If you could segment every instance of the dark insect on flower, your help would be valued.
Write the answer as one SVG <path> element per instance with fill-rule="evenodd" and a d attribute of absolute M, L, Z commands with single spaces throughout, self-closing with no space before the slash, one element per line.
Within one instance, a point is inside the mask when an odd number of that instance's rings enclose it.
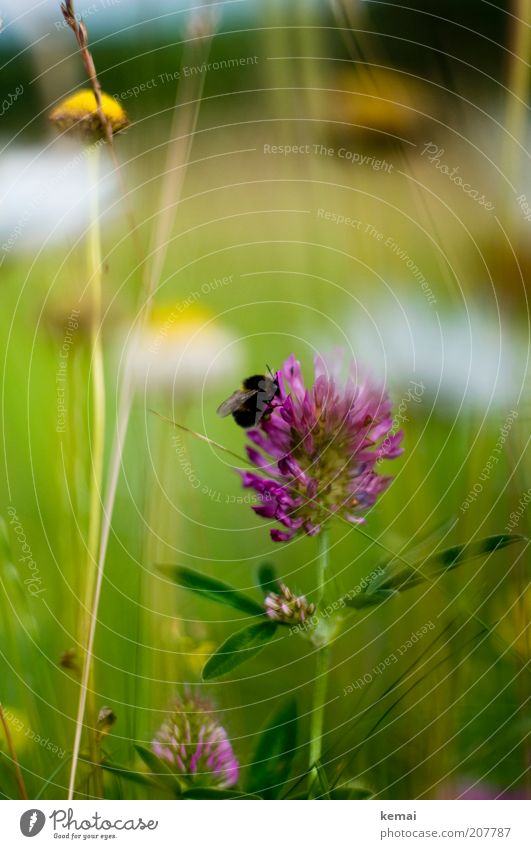
<path fill-rule="evenodd" d="M 252 375 L 243 381 L 242 388 L 236 391 L 218 407 L 217 414 L 223 418 L 231 414 L 238 425 L 244 428 L 249 428 L 255 426 L 266 416 L 271 412 L 275 400 L 279 394 L 278 375 Z"/>

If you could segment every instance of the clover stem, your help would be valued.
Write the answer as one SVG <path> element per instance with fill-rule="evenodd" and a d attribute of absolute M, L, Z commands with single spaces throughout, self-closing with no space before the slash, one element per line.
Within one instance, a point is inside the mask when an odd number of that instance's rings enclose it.
<path fill-rule="evenodd" d="M 326 697 L 327 680 L 330 652 L 328 643 L 325 643 L 317 648 L 315 677 L 312 708 L 310 720 L 310 740 L 309 755 L 310 777 L 316 777 L 316 764 L 321 757 L 324 716 Z M 326 527 L 321 531 L 318 564 L 317 583 L 318 609 L 322 604 L 329 558 L 329 533 Z"/>

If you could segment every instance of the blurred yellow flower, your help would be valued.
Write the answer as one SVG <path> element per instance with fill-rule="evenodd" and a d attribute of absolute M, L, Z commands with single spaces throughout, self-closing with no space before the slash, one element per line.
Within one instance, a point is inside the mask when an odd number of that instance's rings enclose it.
<path fill-rule="evenodd" d="M 179 645 L 178 651 L 182 652 L 184 659 L 184 665 L 188 675 L 201 681 L 201 672 L 209 656 L 213 654 L 217 647 L 214 641 L 204 640 L 198 643 L 188 637 L 183 637 Z"/>
<path fill-rule="evenodd" d="M 82 89 L 73 95 L 61 101 L 55 109 L 50 113 L 50 120 L 63 132 L 74 131 L 91 142 L 105 137 L 105 130 L 98 114 L 96 98 L 92 89 Z M 114 135 L 126 127 L 129 123 L 127 114 L 118 101 L 103 92 L 101 96 L 103 113 L 109 124 Z"/>
<path fill-rule="evenodd" d="M 127 347 L 126 362 L 134 384 L 141 390 L 154 389 L 167 389 L 177 394 L 201 393 L 211 382 L 215 383 L 237 371 L 240 358 L 239 347 L 231 331 L 207 310 L 195 304 L 185 305 L 181 303 L 154 307 L 147 323 L 135 331 Z"/>
<path fill-rule="evenodd" d="M 29 727 L 28 719 L 25 713 L 8 705 L 3 705 L 2 707 L 5 722 L 7 726 L 13 747 L 18 757 L 28 746 L 29 742 L 29 738 L 27 734 Z M 0 750 L 4 751 L 8 751 L 8 746 L 3 727 L 0 724 Z"/>
<path fill-rule="evenodd" d="M 424 118 L 423 114 L 429 107 L 426 91 L 422 81 L 412 76 L 389 70 L 372 67 L 358 67 L 355 73 L 349 72 L 341 74 L 336 82 L 337 87 L 343 89 L 339 101 L 342 121 L 351 122 L 356 132 L 360 133 L 367 129 L 379 131 L 384 137 L 386 134 L 402 136 L 417 131 Z"/>

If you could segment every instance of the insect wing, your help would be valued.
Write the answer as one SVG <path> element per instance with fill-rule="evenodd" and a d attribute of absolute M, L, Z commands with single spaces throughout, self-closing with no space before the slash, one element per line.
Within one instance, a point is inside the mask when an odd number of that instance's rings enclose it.
<path fill-rule="evenodd" d="M 247 401 L 258 393 L 256 389 L 252 389 L 250 390 L 237 390 L 217 408 L 217 414 L 221 417 L 225 417 L 233 413 L 241 407 Z"/>

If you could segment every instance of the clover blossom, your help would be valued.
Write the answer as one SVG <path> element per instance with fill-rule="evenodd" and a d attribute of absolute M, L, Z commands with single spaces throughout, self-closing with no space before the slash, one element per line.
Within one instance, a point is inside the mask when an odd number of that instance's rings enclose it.
<path fill-rule="evenodd" d="M 305 387 L 299 362 L 291 355 L 277 374 L 280 392 L 276 404 L 254 429 L 247 432 L 254 445 L 247 447 L 247 455 L 257 470 L 241 472 L 244 487 L 255 489 L 262 501 L 252 508 L 259 516 L 280 522 L 287 530 L 271 529 L 273 541 L 286 541 L 301 533 L 312 535 L 318 534 L 324 521 L 336 514 L 353 523 L 365 522 L 364 514 L 390 484 L 392 477 L 377 474 L 376 467 L 381 460 L 395 458 L 401 454 L 402 432 L 393 433 L 392 403 L 384 388 L 366 376 L 359 377 L 352 362 L 346 382 L 340 378 L 341 362 L 339 358 L 329 367 L 321 357 L 315 359 L 315 382 L 311 388 Z"/>
<path fill-rule="evenodd" d="M 188 694 L 184 699 L 177 698 L 172 712 L 166 719 L 156 733 L 151 745 L 152 751 L 160 758 L 169 764 L 185 781 L 189 786 L 205 786 L 221 789 L 229 788 L 238 782 L 239 766 L 225 729 L 219 724 L 213 711 L 213 706 L 207 701 Z"/>

